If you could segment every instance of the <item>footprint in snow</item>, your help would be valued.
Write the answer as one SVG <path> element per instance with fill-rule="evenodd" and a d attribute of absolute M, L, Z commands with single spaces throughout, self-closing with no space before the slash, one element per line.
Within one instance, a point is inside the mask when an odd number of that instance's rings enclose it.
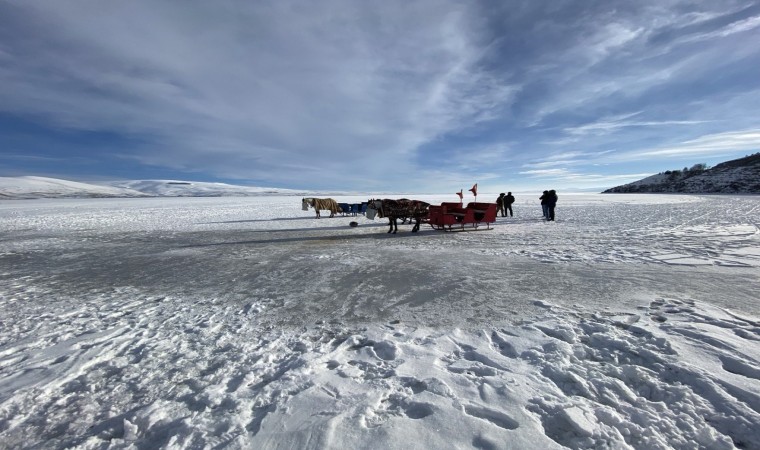
<path fill-rule="evenodd" d="M 465 405 L 464 410 L 465 414 L 487 421 L 498 427 L 509 430 L 513 430 L 519 428 L 519 422 L 502 412 L 481 406 L 473 405 Z"/>
<path fill-rule="evenodd" d="M 518 354 L 514 346 L 500 335 L 497 331 L 493 331 L 491 337 L 492 343 L 494 348 L 501 354 L 506 357 L 511 358 L 517 358 Z"/>
<path fill-rule="evenodd" d="M 748 364 L 741 360 L 728 356 L 722 355 L 718 357 L 721 361 L 723 369 L 728 372 L 757 380 L 760 380 L 760 369 L 756 368 L 756 364 L 752 365 Z"/>
<path fill-rule="evenodd" d="M 411 401 L 409 398 L 399 394 L 393 394 L 382 399 L 378 407 L 372 410 L 367 414 L 363 416 L 365 425 L 369 428 L 374 428 L 380 426 L 391 417 L 404 417 L 415 420 L 423 419 L 434 414 L 435 410 L 433 405 L 426 403 Z"/>

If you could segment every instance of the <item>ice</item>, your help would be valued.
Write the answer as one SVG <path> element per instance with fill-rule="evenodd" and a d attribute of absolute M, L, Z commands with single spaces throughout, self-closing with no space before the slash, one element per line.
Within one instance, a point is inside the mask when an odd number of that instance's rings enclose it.
<path fill-rule="evenodd" d="M 562 195 L 555 224 L 543 223 L 537 196 L 517 195 L 514 218 L 499 218 L 491 231 L 444 233 L 427 228 L 413 234 L 402 224 L 398 235 L 388 235 L 385 222 L 359 217 L 317 218 L 300 208 L 300 197 L 26 200 L 0 202 L 0 443 L 7 448 L 604 448 L 760 448 L 760 319 L 758 301 L 760 260 L 755 217 L 760 198 L 747 196 L 582 195 Z M 401 195 L 436 202 L 448 197 Z M 358 196 L 339 199 L 348 202 L 367 200 Z"/>

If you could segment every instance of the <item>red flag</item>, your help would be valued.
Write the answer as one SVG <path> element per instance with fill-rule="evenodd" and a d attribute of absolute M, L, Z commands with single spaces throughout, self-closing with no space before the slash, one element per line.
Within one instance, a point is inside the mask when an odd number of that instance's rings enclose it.
<path fill-rule="evenodd" d="M 460 197 L 460 202 L 463 198 L 463 193 L 461 189 L 460 192 L 455 193 Z"/>
<path fill-rule="evenodd" d="M 473 187 L 468 191 L 472 191 L 474 196 L 477 196 L 477 183 L 473 185 Z"/>

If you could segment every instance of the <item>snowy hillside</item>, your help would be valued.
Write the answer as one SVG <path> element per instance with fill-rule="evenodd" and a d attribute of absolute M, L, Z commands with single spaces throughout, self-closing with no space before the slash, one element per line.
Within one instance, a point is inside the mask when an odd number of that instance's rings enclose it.
<path fill-rule="evenodd" d="M 134 190 L 153 196 L 172 197 L 191 197 L 254 196 L 270 194 L 286 195 L 301 193 L 294 190 L 273 188 L 244 186 L 221 183 L 195 182 L 172 180 L 135 180 L 131 181 L 123 181 L 110 183 L 112 186 Z"/>
<path fill-rule="evenodd" d="M 44 177 L 25 176 L 23 177 L 0 177 L 0 199 L 23 199 L 46 198 L 90 198 L 113 197 L 143 197 L 147 195 L 136 190 L 115 186 L 105 186 Z"/>
<path fill-rule="evenodd" d="M 727 193 L 756 194 L 760 193 L 760 153 L 746 157 L 722 163 L 712 168 L 706 170 L 699 167 L 682 170 L 668 171 L 648 177 L 638 181 L 606 190 L 604 193 Z"/>
<path fill-rule="evenodd" d="M 169 180 L 144 180 L 122 181 L 99 184 L 84 183 L 59 179 L 32 176 L 22 177 L 0 177 L 0 199 L 70 198 L 131 197 L 239 197 L 269 195 L 273 194 L 282 195 L 309 194 L 293 190 L 233 185 L 221 183 L 196 182 Z"/>

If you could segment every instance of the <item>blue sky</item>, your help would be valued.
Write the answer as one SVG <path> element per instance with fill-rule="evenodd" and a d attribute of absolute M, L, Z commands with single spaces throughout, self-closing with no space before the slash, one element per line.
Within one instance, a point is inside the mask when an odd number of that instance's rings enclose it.
<path fill-rule="evenodd" d="M 565 191 L 599 189 L 630 182 L 661 171 L 702 163 L 710 165 L 760 151 L 760 4 L 756 1 L 444 1 L 200 1 L 0 0 L 0 176 L 40 175 L 78 180 L 179 179 L 298 189 L 437 193 L 469 188 L 475 181 L 484 192 L 556 189 Z"/>

